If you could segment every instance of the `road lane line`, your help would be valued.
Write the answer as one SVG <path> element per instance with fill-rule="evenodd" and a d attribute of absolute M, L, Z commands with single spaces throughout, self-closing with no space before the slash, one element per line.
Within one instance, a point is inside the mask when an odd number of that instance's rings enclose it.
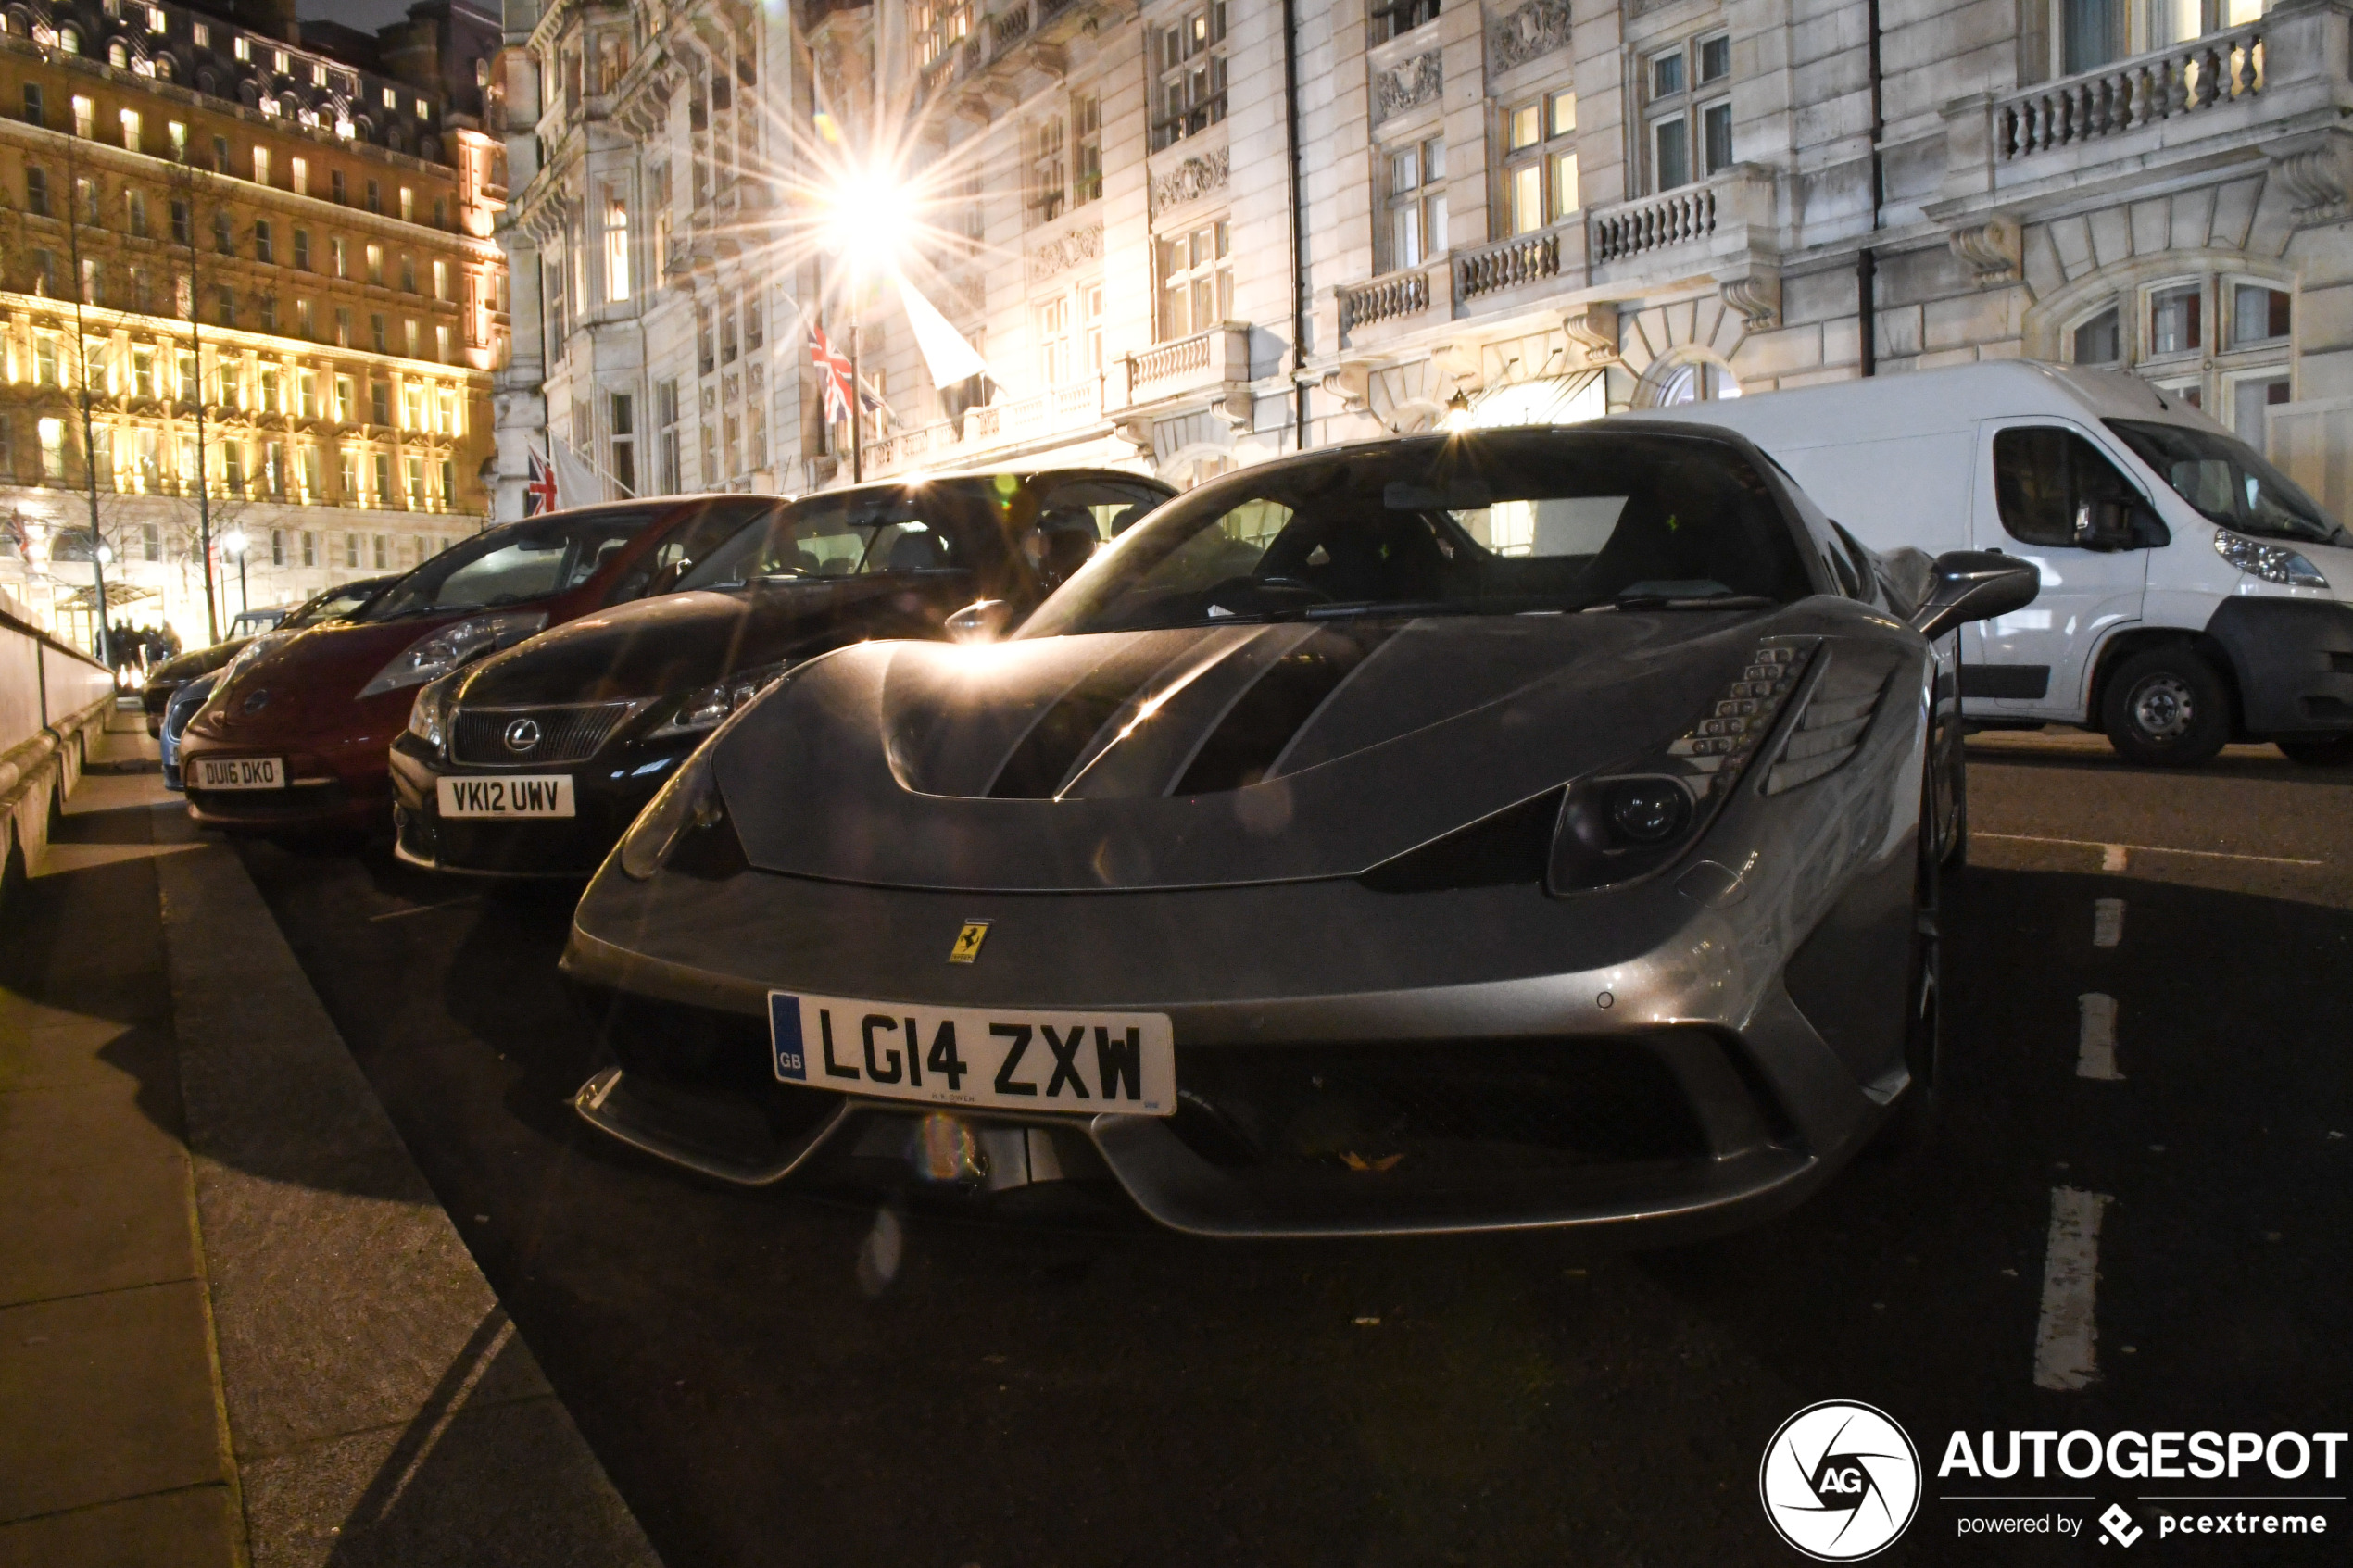
<path fill-rule="evenodd" d="M 2114 947 L 2119 946 L 2122 931 L 2125 903 L 2122 898 L 2099 898 L 2095 902 L 2095 926 L 2093 941 L 2095 947 Z"/>
<path fill-rule="evenodd" d="M 2103 1210 L 2112 1199 L 2106 1195 L 2065 1187 L 2054 1188 L 2043 1294 L 2038 1323 L 2033 1380 L 2037 1386 L 2057 1390 L 2080 1390 L 2096 1378 L 2095 1290 L 2097 1278 L 2097 1246 Z"/>
<path fill-rule="evenodd" d="M 2328 862 L 2317 859 L 2257 855 L 2141 845 L 2120 845 L 2062 837 L 2007 834 L 1976 831 L 1974 836 L 1987 839 L 2047 844 L 2103 850 L 2103 870 L 2122 870 L 2126 851 L 2311 867 L 2324 867 Z"/>
<path fill-rule="evenodd" d="M 388 920 L 449 909 L 475 902 L 478 896 L 469 895 L 459 898 L 441 903 L 408 907 L 381 913 L 368 917 L 370 922 L 377 922 Z"/>
<path fill-rule="evenodd" d="M 2111 997 L 2092 992 L 2079 997 L 2081 1022 L 2077 1074 L 2082 1078 L 2120 1082 L 2124 1076 L 2117 1067 L 2115 1059 L 2117 1001 Z"/>

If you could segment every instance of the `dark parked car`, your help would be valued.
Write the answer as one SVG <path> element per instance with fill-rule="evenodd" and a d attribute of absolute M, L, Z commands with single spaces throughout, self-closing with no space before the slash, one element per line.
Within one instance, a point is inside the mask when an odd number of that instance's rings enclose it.
<path fill-rule="evenodd" d="M 618 1059 L 574 1098 L 592 1124 L 676 1163 L 748 1185 L 781 1180 L 808 1162 L 991 1190 L 1051 1179 L 1107 1178 L 1165 1225 L 1221 1236 L 1418 1232 L 1557 1224 L 1655 1239 L 1769 1215 L 1812 1191 L 1883 1126 L 1928 1105 L 1939 1061 L 1938 867 L 1959 825 L 1937 780 L 1960 763 L 1933 643 L 1966 620 L 2014 610 L 2037 592 L 2031 563 L 1965 552 L 1884 571 L 1735 434 L 1591 428 L 1409 438 L 1264 462 L 1190 491 L 1126 533 L 999 645 L 856 644 L 787 671 L 675 771 L 585 893 L 563 961 Z"/>
<path fill-rule="evenodd" d="M 287 611 L 275 613 L 271 627 L 248 626 L 244 616 L 237 621 L 238 633 L 219 643 L 175 657 L 151 668 L 142 693 L 148 734 L 160 737 L 166 711 L 175 692 L 184 684 L 220 670 L 254 641 L 271 631 L 291 632 L 350 619 L 398 578 L 396 573 L 357 580 L 330 588 Z"/>
<path fill-rule="evenodd" d="M 942 638 L 951 614 L 986 600 L 975 620 L 1005 622 L 1025 613 L 1098 546 L 1174 493 L 1158 482 L 1114 470 L 1055 470 L 942 476 L 823 493 L 794 502 L 710 554 L 664 597 L 585 618 L 485 659 L 422 689 L 391 755 L 399 857 L 413 863 L 466 872 L 587 877 L 674 767 L 738 706 L 791 666 L 847 643 L 881 638 Z"/>
<path fill-rule="evenodd" d="M 774 496 L 725 495 L 661 498 L 551 513 L 486 530 L 409 572 L 350 622 L 304 631 L 241 665 L 224 680 L 184 734 L 181 760 L 192 817 L 207 826 L 262 832 L 376 827 L 388 820 L 387 751 L 412 707 L 418 686 L 547 627 L 667 590 L 708 552 L 781 503 Z"/>

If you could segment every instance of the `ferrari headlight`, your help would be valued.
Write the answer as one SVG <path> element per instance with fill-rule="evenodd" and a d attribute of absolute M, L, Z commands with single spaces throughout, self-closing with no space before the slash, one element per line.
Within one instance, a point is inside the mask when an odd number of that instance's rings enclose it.
<path fill-rule="evenodd" d="M 695 828 L 711 826 L 724 821 L 724 805 L 716 784 L 708 745 L 698 751 L 660 790 L 623 837 L 618 851 L 623 872 L 636 880 L 650 880 L 686 834 Z"/>
<path fill-rule="evenodd" d="M 2323 574 L 2305 557 L 2292 549 L 2226 530 L 2217 530 L 2214 548 L 2227 562 L 2264 581 L 2284 585 L 2326 589 L 2331 585 Z"/>
<path fill-rule="evenodd" d="M 683 696 L 672 717 L 648 734 L 648 739 L 708 732 L 764 691 L 792 667 L 789 659 L 764 666 L 735 672 L 723 681 L 697 688 Z"/>
<path fill-rule="evenodd" d="M 449 672 L 484 653 L 510 646 L 539 632 L 547 623 L 547 613 L 503 612 L 477 616 L 445 626 L 417 640 L 387 664 L 358 694 L 361 699 L 431 681 Z"/>
<path fill-rule="evenodd" d="M 1801 682 L 1815 638 L 1765 638 L 1704 715 L 1659 754 L 1621 770 L 1580 779 L 1567 787 L 1551 843 L 1545 884 L 1555 895 L 1583 891 L 1627 882 L 1673 861 L 1702 831 L 1773 729 Z"/>

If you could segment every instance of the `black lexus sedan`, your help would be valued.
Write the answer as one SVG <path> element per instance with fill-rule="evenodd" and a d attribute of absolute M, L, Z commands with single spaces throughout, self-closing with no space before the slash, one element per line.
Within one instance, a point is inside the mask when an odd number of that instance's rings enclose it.
<path fill-rule="evenodd" d="M 1111 539 L 1174 494 L 1164 483 L 1116 470 L 1059 469 L 925 476 L 820 493 L 783 506 L 710 554 L 665 595 L 582 618 L 455 672 L 420 690 L 408 730 L 390 749 L 398 857 L 409 863 L 457 873 L 584 878 L 591 874 L 678 762 L 737 708 L 794 664 L 847 644 L 875 639 L 944 639 L 952 618 L 992 633 L 1012 625 Z"/>

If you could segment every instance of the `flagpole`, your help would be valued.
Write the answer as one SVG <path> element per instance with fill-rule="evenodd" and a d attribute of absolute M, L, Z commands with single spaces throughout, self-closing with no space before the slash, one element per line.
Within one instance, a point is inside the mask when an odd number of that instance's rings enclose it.
<path fill-rule="evenodd" d="M 861 406 L 862 395 L 859 366 L 862 345 L 862 324 L 855 314 L 854 301 L 851 344 L 851 386 L 849 398 L 852 454 L 853 483 L 862 483 L 862 441 L 861 424 Z"/>

